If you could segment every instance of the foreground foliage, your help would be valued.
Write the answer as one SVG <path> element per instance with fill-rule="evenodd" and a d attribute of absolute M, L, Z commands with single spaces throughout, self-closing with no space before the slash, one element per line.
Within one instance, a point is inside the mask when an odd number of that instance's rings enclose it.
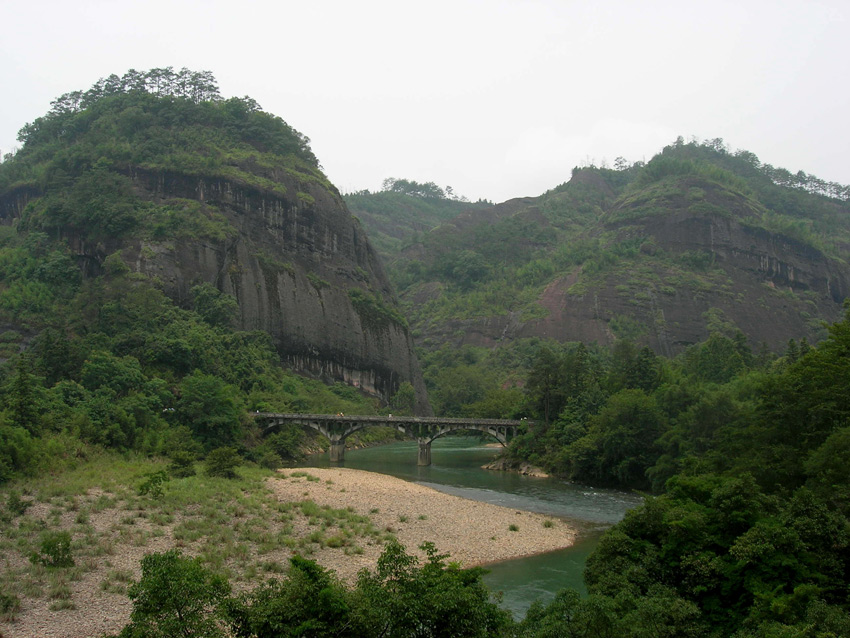
<path fill-rule="evenodd" d="M 828 328 L 829 338 L 816 348 L 792 344 L 784 358 L 762 367 L 744 350 L 723 346 L 719 336 L 684 356 L 677 367 L 648 355 L 626 387 L 593 406 L 601 394 L 586 382 L 569 388 L 567 378 L 593 378 L 589 364 L 571 368 L 575 374 L 553 375 L 551 387 L 542 372 L 559 357 L 540 357 L 529 379 L 529 396 L 538 400 L 539 415 L 547 404 L 558 416 L 549 427 L 544 423 L 518 440 L 511 453 L 559 466 L 576 478 L 624 486 L 651 486 L 661 493 L 630 513 L 606 535 L 588 561 L 585 576 L 590 598 L 583 600 L 565 592 L 547 607 L 534 606 L 525 622 L 531 635 L 565 635 L 690 636 L 841 636 L 850 633 L 850 475 L 847 462 L 850 433 L 850 307 L 844 320 Z M 652 630 L 642 633 L 633 619 L 653 616 Z M 544 629 L 565 622 L 573 634 Z"/>
<path fill-rule="evenodd" d="M 294 555 L 285 578 L 274 579 L 241 596 L 231 598 L 228 584 L 205 568 L 195 559 L 185 557 L 176 551 L 148 555 L 142 562 L 142 577 L 127 590 L 133 602 L 131 621 L 118 636 L 124 638 L 143 636 L 206 636 L 229 635 L 245 638 L 275 638 L 305 636 L 332 636 L 404 638 L 415 636 L 485 637 L 503 635 L 512 625 L 510 614 L 497 606 L 482 583 L 480 569 L 463 569 L 444 561 L 448 556 L 437 554 L 432 544 L 422 545 L 428 559 L 422 566 L 395 541 L 390 541 L 381 555 L 376 572 L 363 571 L 353 589 L 343 586 L 334 574 L 310 560 Z"/>

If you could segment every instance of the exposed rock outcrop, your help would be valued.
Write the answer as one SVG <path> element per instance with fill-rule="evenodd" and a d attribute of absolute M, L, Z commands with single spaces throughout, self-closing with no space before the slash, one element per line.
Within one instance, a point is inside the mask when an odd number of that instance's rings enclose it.
<path fill-rule="evenodd" d="M 605 267 L 588 272 L 579 263 L 549 282 L 536 299 L 541 312 L 525 313 L 518 311 L 416 324 L 430 343 L 491 347 L 519 338 L 540 337 L 563 341 L 609 344 L 624 336 L 648 345 L 658 353 L 670 356 L 706 339 L 713 329 L 739 328 L 756 348 L 762 341 L 775 351 L 782 351 L 790 338 L 817 341 L 826 334 L 822 323 L 840 320 L 843 302 L 850 294 L 850 268 L 846 260 L 824 253 L 815 246 L 765 224 L 770 214 L 757 199 L 698 176 L 686 176 L 656 187 L 635 190 L 615 199 L 612 190 L 595 171 L 577 171 L 573 178 L 587 200 L 598 204 L 594 218 L 587 222 L 586 238 L 599 238 L 599 246 L 628 245 L 639 254 L 612 256 Z M 540 216 L 545 200 L 512 200 L 486 211 L 474 211 L 434 232 L 465 232 L 471 247 L 478 229 L 507 218 L 534 220 L 534 227 L 555 229 L 555 224 Z M 427 282 L 405 293 L 408 300 L 420 305 L 444 294 L 440 282 Z M 519 236 L 507 251 L 532 240 Z M 406 259 L 422 258 L 404 253 Z"/>
<path fill-rule="evenodd" d="M 184 307 L 190 303 L 190 288 L 206 281 L 238 299 L 240 329 L 267 331 L 273 338 L 283 361 L 295 370 L 331 381 L 345 382 L 382 399 L 389 399 L 405 380 L 415 387 L 417 415 L 432 414 L 408 327 L 395 308 L 395 299 L 387 277 L 360 224 L 351 216 L 338 192 L 320 179 L 283 170 L 274 175 L 274 190 L 224 179 L 136 169 L 128 173 L 138 197 L 160 204 L 190 200 L 201 204 L 201 213 L 222 214 L 232 228 L 221 238 L 172 237 L 164 240 L 112 239 L 91 242 L 69 231 L 66 237 L 87 275 L 97 275 L 107 255 L 117 251 L 132 269 L 156 279 L 167 294 Z M 30 189 L 8 193 L 0 207 L 5 223 L 11 223 L 39 193 Z"/>

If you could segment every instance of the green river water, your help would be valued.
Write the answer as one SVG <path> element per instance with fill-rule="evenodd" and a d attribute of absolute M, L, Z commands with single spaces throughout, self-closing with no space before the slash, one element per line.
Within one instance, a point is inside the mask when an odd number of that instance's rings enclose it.
<path fill-rule="evenodd" d="M 560 588 L 571 587 L 584 591 L 582 573 L 586 559 L 604 530 L 621 519 L 627 510 L 639 504 L 640 496 L 621 492 L 574 485 L 558 479 L 527 477 L 516 474 L 483 470 L 481 466 L 493 459 L 500 449 L 489 446 L 477 438 L 445 437 L 432 443 L 432 466 L 417 467 L 417 442 L 406 441 L 360 450 L 346 450 L 343 466 L 386 474 L 425 485 L 447 493 L 518 509 L 543 513 L 567 520 L 579 530 L 579 538 L 574 546 L 564 550 L 487 565 L 489 572 L 484 579 L 490 590 L 503 592 L 503 605 L 517 615 L 522 615 L 534 599 L 549 601 Z M 329 466 L 326 454 L 311 457 L 303 464 L 307 466 Z"/>

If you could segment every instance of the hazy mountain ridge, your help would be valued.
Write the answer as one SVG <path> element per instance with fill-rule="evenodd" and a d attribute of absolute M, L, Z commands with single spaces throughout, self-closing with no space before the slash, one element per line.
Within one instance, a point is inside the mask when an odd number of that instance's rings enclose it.
<path fill-rule="evenodd" d="M 846 187 L 764 165 L 749 151 L 729 152 L 719 140 L 686 144 L 680 139 L 646 164 L 618 162 L 618 170 L 593 167 L 574 170 L 570 181 L 536 198 L 515 199 L 483 210 L 467 210 L 409 244 L 391 262 L 390 270 L 420 344 L 433 349 L 444 343 L 491 346 L 512 339 L 537 336 L 563 341 L 611 343 L 617 338 L 631 338 L 669 356 L 705 339 L 713 331 L 743 331 L 753 344 L 763 342 L 777 350 L 791 338 L 816 340 L 823 336 L 822 321 L 834 321 L 841 317 L 841 303 L 850 292 L 850 272 L 846 260 L 850 243 L 850 209 Z"/>

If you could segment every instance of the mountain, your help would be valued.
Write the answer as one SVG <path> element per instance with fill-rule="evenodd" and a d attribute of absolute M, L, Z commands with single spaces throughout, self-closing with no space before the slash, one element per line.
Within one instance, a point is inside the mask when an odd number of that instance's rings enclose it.
<path fill-rule="evenodd" d="M 468 209 L 426 233 L 408 237 L 406 245 L 390 258 L 390 269 L 417 340 L 428 350 L 467 345 L 491 347 L 531 337 L 609 344 L 626 337 L 669 357 L 717 332 L 732 334 L 739 330 L 752 342 L 778 351 L 791 339 L 820 340 L 825 334 L 822 322 L 839 320 L 843 301 L 850 293 L 850 194 L 847 187 L 763 165 L 753 153 L 728 151 L 721 140 L 685 143 L 680 139 L 646 164 L 619 161 L 616 169 L 593 167 L 575 169 L 570 180 L 538 197 L 515 199 L 492 207 Z"/>
<path fill-rule="evenodd" d="M 236 329 L 268 332 L 284 364 L 306 374 L 350 384 L 388 401 L 406 381 L 414 386 L 416 413 L 428 414 L 430 409 L 406 321 L 398 310 L 389 280 L 365 233 L 347 209 L 342 197 L 321 171 L 306 138 L 248 98 L 221 99 L 210 74 L 156 69 L 105 78 L 88 91 L 69 93 L 56 100 L 50 113 L 21 129 L 22 149 L 0 164 L 0 222 L 21 241 L 49 243 L 48 253 L 65 264 L 67 277 L 89 281 L 104 276 L 115 259 L 157 287 L 180 308 L 192 308 L 194 290 L 205 283 L 220 295 L 236 299 Z M 23 334 L 37 334 L 57 319 L 49 313 L 24 312 L 6 303 L 3 321 Z M 5 293 L 18 284 L 6 278 Z M 61 304 L 50 311 L 61 313 Z"/>
<path fill-rule="evenodd" d="M 465 211 L 472 209 L 492 209 L 492 204 L 486 201 L 470 202 L 463 198 L 454 197 L 451 188 L 443 189 L 432 182 L 420 183 L 412 180 L 389 178 L 384 181 L 384 189 L 373 193 L 367 190 L 344 195 L 350 210 L 368 230 L 370 240 L 384 260 L 391 260 L 405 247 L 416 241 L 419 234 L 427 233 L 443 223 L 452 220 Z"/>

